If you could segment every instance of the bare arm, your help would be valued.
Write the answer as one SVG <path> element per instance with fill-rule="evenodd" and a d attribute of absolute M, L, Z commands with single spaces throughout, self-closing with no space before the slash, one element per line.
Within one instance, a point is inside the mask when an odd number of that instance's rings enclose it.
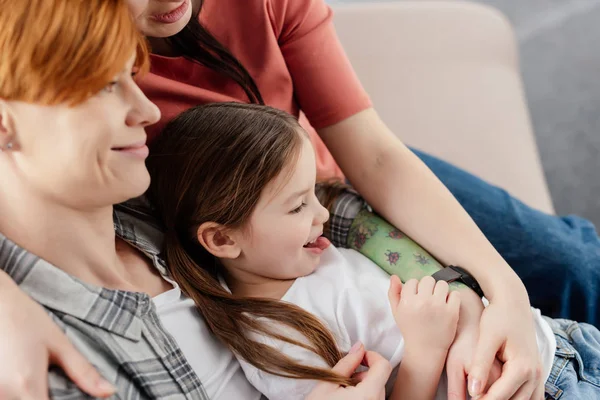
<path fill-rule="evenodd" d="M 430 400 L 434 399 L 446 358 L 446 353 L 441 353 L 429 354 L 425 353 L 417 354 L 412 353 L 407 350 L 400 366 L 397 377 L 390 400 Z"/>
<path fill-rule="evenodd" d="M 431 253 L 444 264 L 460 265 L 470 271 L 477 279 L 490 300 L 499 292 L 507 290 L 527 303 L 527 295 L 522 284 L 516 275 L 488 241 L 467 213 L 439 180 L 387 127 L 373 109 L 368 109 L 332 126 L 319 130 L 320 135 L 346 175 L 353 185 L 374 208 L 393 225 L 399 228 Z"/>
<path fill-rule="evenodd" d="M 480 394 L 487 385 L 488 377 L 496 356 L 511 367 L 504 368 L 501 376 L 490 390 L 500 400 L 509 399 L 516 390 L 523 395 L 538 393 L 543 386 L 538 374 L 541 364 L 535 340 L 535 332 L 527 294 L 522 282 L 484 236 L 471 218 L 451 194 L 435 176 L 386 126 L 373 109 L 367 109 L 334 125 L 318 130 L 321 137 L 352 184 L 380 214 L 430 252 L 444 264 L 455 264 L 464 267 L 476 277 L 490 302 L 479 327 L 480 338 L 472 358 L 464 363 L 469 365 L 469 388 L 472 395 Z"/>
<path fill-rule="evenodd" d="M 391 397 L 392 400 L 433 400 L 435 396 L 448 351 L 456 333 L 459 314 L 460 298 L 458 292 L 450 293 L 448 285 L 444 282 L 435 282 L 433 278 L 427 276 L 419 281 L 413 279 L 402 285 L 398 277 L 392 275 L 388 296 L 392 312 L 404 339 L 405 350 Z"/>

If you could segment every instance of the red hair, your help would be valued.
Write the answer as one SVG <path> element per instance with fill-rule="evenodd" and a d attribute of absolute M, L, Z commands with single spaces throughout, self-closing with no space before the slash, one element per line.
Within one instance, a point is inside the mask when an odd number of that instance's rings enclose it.
<path fill-rule="evenodd" d="M 145 40 L 138 31 L 130 14 L 125 0 L 0 0 L 0 98 L 9 100 L 50 105 L 63 103 L 75 105 L 83 102 L 106 86 L 124 67 L 133 54 L 137 55 L 135 65 L 142 73 L 148 70 L 148 50 Z"/>

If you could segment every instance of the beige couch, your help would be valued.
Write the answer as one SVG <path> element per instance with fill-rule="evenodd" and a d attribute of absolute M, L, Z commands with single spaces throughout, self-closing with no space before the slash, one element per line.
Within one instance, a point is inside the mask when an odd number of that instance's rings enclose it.
<path fill-rule="evenodd" d="M 500 13 L 485 6 L 455 1 L 404 1 L 376 4 L 371 2 L 334 6 L 336 29 L 350 59 L 382 118 L 404 142 L 451 162 L 501 187 L 531 206 L 552 213 L 553 207 L 541 166 L 522 87 L 515 39 L 510 25 Z"/>

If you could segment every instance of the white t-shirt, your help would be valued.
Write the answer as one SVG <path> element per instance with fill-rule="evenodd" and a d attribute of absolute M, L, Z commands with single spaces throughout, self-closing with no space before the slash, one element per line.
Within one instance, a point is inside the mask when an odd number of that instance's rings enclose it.
<path fill-rule="evenodd" d="M 361 341 L 367 349 L 376 351 L 389 360 L 394 368 L 400 364 L 404 349 L 404 341 L 391 312 L 387 296 L 389 285 L 389 276 L 375 264 L 354 250 L 338 249 L 331 246 L 322 254 L 320 265 L 313 274 L 297 279 L 282 299 L 299 306 L 320 318 L 333 333 L 341 351 L 347 352 L 355 342 Z M 289 379 L 267 374 L 240 359 L 243 370 L 251 383 L 271 400 L 284 400 L 303 399 L 315 385 L 315 381 Z M 533 309 L 538 345 L 544 368 L 544 380 L 549 376 L 556 346 L 555 338 L 549 326 L 541 317 L 539 310 Z M 309 365 L 327 367 L 324 361 L 308 350 L 269 338 L 262 337 L 258 339 L 279 349 L 289 356 Z M 447 395 L 447 381 L 444 375 L 440 382 L 436 399 L 445 399 Z M 388 387 L 392 384 L 396 377 L 395 370 L 388 383 Z M 294 338 L 300 338 L 296 333 Z"/>
<path fill-rule="evenodd" d="M 161 322 L 167 331 L 173 336 L 190 365 L 200 379 L 206 392 L 211 400 L 257 400 L 261 398 L 261 394 L 248 382 L 238 362 L 230 351 L 217 339 L 212 335 L 205 322 L 197 310 L 193 301 L 183 294 L 176 283 L 169 280 L 174 286 L 174 288 L 153 298 Z"/>

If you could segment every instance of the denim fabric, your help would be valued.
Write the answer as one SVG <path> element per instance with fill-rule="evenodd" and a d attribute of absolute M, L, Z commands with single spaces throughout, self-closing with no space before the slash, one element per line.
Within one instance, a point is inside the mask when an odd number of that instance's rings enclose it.
<path fill-rule="evenodd" d="M 474 220 L 489 240 L 522 279 L 529 293 L 532 305 L 551 317 L 575 320 L 600 326 L 600 240 L 593 224 L 586 220 L 575 216 L 556 217 L 534 210 L 511 196 L 505 191 L 489 184 L 478 178 L 443 161 L 418 151 L 413 150 L 449 189 Z"/>
<path fill-rule="evenodd" d="M 546 400 L 576 400 L 600 399 L 600 332 L 595 326 L 563 319 L 554 320 L 546 318 L 556 336 L 557 347 L 551 372 L 546 384 Z"/>

